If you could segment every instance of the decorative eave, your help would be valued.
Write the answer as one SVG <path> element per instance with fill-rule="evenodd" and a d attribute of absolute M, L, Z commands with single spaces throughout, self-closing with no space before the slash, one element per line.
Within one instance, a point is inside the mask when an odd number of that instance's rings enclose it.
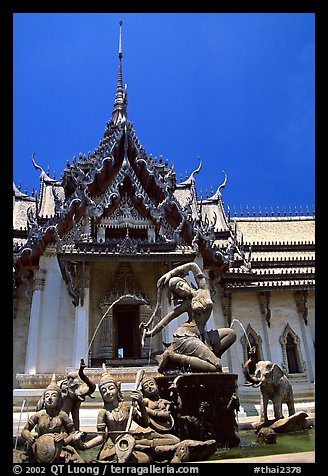
<path fill-rule="evenodd" d="M 250 284 L 243 282 L 236 283 L 232 284 L 224 284 L 224 289 L 227 294 L 232 293 L 242 293 L 270 291 L 286 291 L 284 292 L 298 291 L 315 290 L 315 280 L 303 281 L 292 280 L 290 281 L 254 281 Z"/>
<path fill-rule="evenodd" d="M 133 242 L 123 240 L 121 243 L 117 243 L 117 247 L 109 248 L 108 246 L 103 248 L 98 247 L 94 248 L 83 247 L 75 249 L 63 249 L 58 255 L 58 260 L 92 261 L 126 261 L 136 260 L 149 261 L 155 261 L 176 262 L 177 260 L 182 261 L 190 261 L 194 259 L 197 253 L 189 247 L 185 246 L 178 246 L 177 249 L 165 250 L 165 248 L 159 250 L 149 247 L 145 249 Z"/>
<path fill-rule="evenodd" d="M 290 241 L 286 240 L 286 241 L 256 241 L 249 242 L 245 241 L 245 245 L 251 246 L 253 251 L 315 251 L 315 242 L 312 240 L 309 241 L 305 240 Z"/>

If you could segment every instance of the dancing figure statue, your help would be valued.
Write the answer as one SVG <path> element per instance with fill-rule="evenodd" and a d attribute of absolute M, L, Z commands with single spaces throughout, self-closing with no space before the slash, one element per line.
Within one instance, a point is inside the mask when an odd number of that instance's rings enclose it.
<path fill-rule="evenodd" d="M 213 303 L 208 285 L 204 275 L 196 263 L 192 262 L 177 267 L 163 275 L 157 282 L 157 302 L 155 310 L 149 322 L 140 324 L 140 328 L 143 334 L 143 339 L 157 334 L 174 319 L 184 313 L 188 313 L 188 320 L 177 328 L 173 335 L 173 340 L 169 347 L 158 357 L 159 363 L 158 371 L 162 374 L 175 371 L 182 372 L 222 372 L 221 355 L 236 341 L 236 332 L 230 328 L 223 328 L 207 331 L 206 326 L 213 308 Z M 180 300 L 177 306 L 167 314 L 150 330 L 149 327 L 154 317 L 158 317 L 161 307 L 162 293 L 165 287 L 172 293 L 173 297 Z M 197 284 L 197 288 L 191 285 L 185 278 L 191 271 Z"/>

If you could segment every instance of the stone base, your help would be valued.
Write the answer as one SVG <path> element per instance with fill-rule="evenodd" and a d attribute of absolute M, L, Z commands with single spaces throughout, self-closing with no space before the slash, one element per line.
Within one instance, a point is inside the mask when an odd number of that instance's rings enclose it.
<path fill-rule="evenodd" d="M 300 411 L 289 417 L 282 418 L 277 420 L 269 420 L 265 422 L 257 422 L 252 425 L 255 431 L 259 431 L 263 427 L 272 429 L 277 433 L 284 433 L 297 431 L 304 430 L 307 426 L 306 418 L 307 420 L 308 415 L 305 411 Z"/>
<path fill-rule="evenodd" d="M 151 376 L 156 377 L 160 375 L 157 370 L 157 365 L 145 367 L 144 366 L 128 367 L 116 367 L 108 368 L 109 372 L 121 383 L 134 383 L 136 378 L 137 371 L 141 368 L 143 368 L 145 372 Z M 50 383 L 53 373 L 47 373 L 41 374 L 39 373 L 34 375 L 30 374 L 16 374 L 16 379 L 20 387 L 20 388 L 33 389 L 46 388 Z M 90 380 L 96 384 L 98 383 L 102 375 L 103 371 L 102 367 L 97 368 L 85 368 L 84 372 Z M 67 373 L 56 373 L 56 378 L 57 382 L 65 379 Z M 72 367 L 68 367 L 67 372 L 78 369 Z"/>
<path fill-rule="evenodd" d="M 155 379 L 159 388 L 159 393 L 161 397 L 173 402 L 172 411 L 175 422 L 175 433 L 181 440 L 188 439 L 204 441 L 214 439 L 219 447 L 235 447 L 239 445 L 240 439 L 237 433 L 236 413 L 239 406 L 239 401 L 236 395 L 237 385 L 237 375 L 226 373 L 216 373 L 194 373 L 190 374 L 162 376 Z"/>

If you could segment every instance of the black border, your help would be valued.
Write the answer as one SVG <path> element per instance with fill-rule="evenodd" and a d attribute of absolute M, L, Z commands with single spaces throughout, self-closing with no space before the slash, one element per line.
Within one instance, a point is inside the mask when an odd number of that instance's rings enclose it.
<path fill-rule="evenodd" d="M 316 97 L 315 101 L 316 113 L 316 130 L 315 134 L 316 152 L 316 271 L 317 276 L 316 289 L 316 336 L 317 374 L 321 377 L 316 387 L 316 412 L 320 411 L 320 399 L 325 400 L 325 382 L 325 377 L 320 375 L 320 363 L 326 361 L 326 355 L 320 355 L 322 346 L 320 340 L 326 335 L 320 328 L 327 320 L 320 276 L 325 269 L 324 260 L 326 254 L 320 244 L 325 244 L 326 238 L 323 227 L 319 224 L 324 211 L 320 208 L 321 180 L 326 184 L 327 179 L 321 166 L 325 161 L 320 152 L 320 117 L 326 115 L 322 99 L 324 88 L 324 65 L 327 61 L 320 62 L 321 56 L 327 53 L 323 44 L 326 39 L 320 36 L 327 28 L 324 13 L 324 0 L 220 0 L 206 4 L 202 2 L 202 9 L 185 10 L 174 3 L 165 2 L 162 7 L 157 3 L 158 11 L 143 4 L 139 1 L 132 4 L 94 0 L 87 5 L 83 2 L 56 0 L 39 1 L 35 0 L 0 0 L 0 32 L 2 95 L 1 106 L 2 118 L 1 125 L 2 149 L 0 194 L 1 193 L 2 250 L 8 270 L 2 269 L 1 291 L 8 301 L 2 309 L 1 342 L 1 364 L 2 384 L 0 395 L 4 402 L 0 407 L 2 436 L 0 447 L 0 467 L 4 474 L 14 474 L 12 460 L 12 440 L 6 436 L 12 434 L 12 368 L 10 364 L 13 353 L 12 344 L 12 235 L 12 188 L 13 178 L 12 169 L 13 147 L 13 19 L 14 13 L 115 13 L 119 12 L 136 13 L 309 13 L 315 13 L 316 43 Z M 265 474 L 273 474 L 287 473 L 287 466 L 301 467 L 301 475 L 313 473 L 319 465 L 324 464 L 324 456 L 321 452 L 320 426 L 324 423 L 324 414 L 316 420 L 316 451 L 314 464 L 261 464 L 268 469 Z M 200 463 L 198 474 L 205 474 L 213 469 L 213 463 Z M 247 463 L 240 468 L 243 474 L 255 474 L 253 464 Z M 104 465 L 99 464 L 99 474 L 103 474 Z M 34 465 L 24 465 L 22 474 L 26 474 L 27 467 Z M 44 474 L 53 474 L 48 466 Z M 188 467 L 198 465 L 191 463 L 183 466 Z M 109 467 L 105 474 L 111 474 Z M 220 465 L 218 471 L 225 470 Z M 166 465 L 176 468 L 178 465 Z M 60 474 L 69 474 L 63 470 Z M 225 469 L 229 463 L 220 463 L 225 465 Z M 7 466 L 9 471 L 4 470 Z"/>

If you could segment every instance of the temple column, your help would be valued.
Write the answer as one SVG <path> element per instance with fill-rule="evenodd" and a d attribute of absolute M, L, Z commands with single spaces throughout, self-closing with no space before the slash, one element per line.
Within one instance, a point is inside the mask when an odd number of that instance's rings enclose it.
<path fill-rule="evenodd" d="M 44 269 L 34 270 L 32 294 L 32 300 L 30 316 L 28 335 L 26 356 L 25 363 L 25 373 L 28 374 L 35 375 L 37 370 L 39 343 L 39 332 L 41 321 L 41 312 L 46 270 Z"/>
<path fill-rule="evenodd" d="M 89 326 L 90 290 L 90 272 L 86 268 L 84 278 L 84 297 L 82 303 L 80 298 L 75 310 L 75 326 L 74 330 L 73 351 L 73 360 L 72 365 L 77 368 L 80 366 L 80 362 L 81 358 L 84 358 L 87 365 L 88 355 L 88 348 Z"/>

